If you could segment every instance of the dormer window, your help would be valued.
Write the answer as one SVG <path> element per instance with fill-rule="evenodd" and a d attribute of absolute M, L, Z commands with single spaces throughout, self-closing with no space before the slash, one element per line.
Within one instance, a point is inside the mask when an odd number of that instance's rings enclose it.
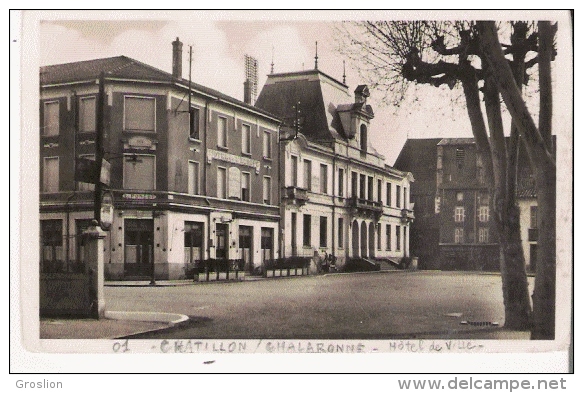
<path fill-rule="evenodd" d="M 360 148 L 362 151 L 366 151 L 367 149 L 367 128 L 365 124 L 362 124 L 360 127 Z"/>

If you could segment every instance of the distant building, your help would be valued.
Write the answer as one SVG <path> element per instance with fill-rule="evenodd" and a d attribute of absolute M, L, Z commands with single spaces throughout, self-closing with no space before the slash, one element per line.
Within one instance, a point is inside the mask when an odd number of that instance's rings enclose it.
<path fill-rule="evenodd" d="M 159 279 L 183 278 L 188 269 L 204 260 L 213 259 L 244 260 L 245 268 L 251 271 L 279 255 L 280 190 L 279 185 L 279 119 L 247 102 L 241 102 L 217 91 L 185 80 L 182 76 L 182 43 L 177 39 L 173 44 L 173 70 L 171 74 L 123 56 L 42 67 L 40 71 L 40 192 L 41 270 L 59 270 L 83 261 L 83 249 L 80 235 L 93 219 L 93 185 L 75 181 L 76 158 L 95 159 L 98 78 L 102 71 L 105 76 L 104 144 L 105 158 L 111 165 L 111 186 L 115 209 L 113 223 L 106 239 L 105 272 L 107 280 L 150 277 L 154 266 L 154 276 Z"/>
<path fill-rule="evenodd" d="M 483 165 L 477 154 L 474 138 L 431 138 L 429 139 L 408 139 L 394 164 L 396 168 L 413 172 L 416 180 L 411 189 L 411 197 L 415 204 L 415 213 L 416 219 L 411 230 L 411 252 L 419 258 L 420 267 L 427 269 L 462 270 L 499 270 L 499 250 L 496 227 L 492 216 L 493 208 L 493 201 L 487 186 Z M 534 183 L 525 155 L 521 153 L 517 194 L 521 215 L 522 238 L 526 264 L 533 270 L 536 257 L 536 218 L 531 219 L 532 215 L 536 216 L 536 203 Z"/>
<path fill-rule="evenodd" d="M 413 177 L 409 172 L 397 170 L 385 164 L 385 160 L 370 143 L 369 133 L 374 127 L 372 107 L 367 102 L 369 91 L 366 85 L 356 87 L 352 98 L 348 86 L 316 69 L 307 71 L 273 74 L 269 75 L 256 103 L 257 107 L 276 115 L 284 120 L 280 141 L 282 198 L 281 203 L 282 231 L 282 254 L 286 257 L 330 254 L 335 257 L 337 268 L 342 268 L 349 259 L 364 259 L 373 263 L 389 259 L 396 263 L 409 256 L 409 241 L 410 227 L 413 220 L 413 204 L 408 201 Z"/>

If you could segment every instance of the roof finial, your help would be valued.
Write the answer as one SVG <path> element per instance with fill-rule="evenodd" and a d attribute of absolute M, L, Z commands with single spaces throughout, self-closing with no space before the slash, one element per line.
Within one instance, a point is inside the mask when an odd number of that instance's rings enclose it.
<path fill-rule="evenodd" d="M 317 71 L 318 67 L 318 43 L 316 40 L 316 47 L 315 64 L 315 68 Z"/>
<path fill-rule="evenodd" d="M 271 70 L 271 74 L 275 73 L 274 72 L 274 47 L 272 44 L 272 55 Z"/>
<path fill-rule="evenodd" d="M 347 85 L 346 84 L 346 73 L 345 64 L 345 60 L 343 60 L 343 84 Z"/>

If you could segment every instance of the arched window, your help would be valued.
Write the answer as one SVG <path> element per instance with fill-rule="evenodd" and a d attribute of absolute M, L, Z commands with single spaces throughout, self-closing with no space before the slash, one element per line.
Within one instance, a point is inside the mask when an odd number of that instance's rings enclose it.
<path fill-rule="evenodd" d="M 367 128 L 365 124 L 362 124 L 360 127 L 360 149 L 364 151 L 368 150 L 367 149 Z"/>

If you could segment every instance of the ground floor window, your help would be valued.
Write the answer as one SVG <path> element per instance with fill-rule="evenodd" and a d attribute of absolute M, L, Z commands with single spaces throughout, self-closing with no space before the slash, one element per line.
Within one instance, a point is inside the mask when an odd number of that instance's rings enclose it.
<path fill-rule="evenodd" d="M 48 220 L 41 220 L 41 271 L 45 272 L 60 271 L 64 260 L 63 237 L 63 225 L 61 219 L 50 219 Z"/>
<path fill-rule="evenodd" d="M 343 218 L 338 218 L 338 248 L 343 248 L 343 242 L 344 236 L 343 232 L 344 226 Z"/>
<path fill-rule="evenodd" d="M 188 264 L 195 263 L 203 260 L 203 246 L 204 224 L 199 222 L 185 222 L 184 227 L 184 262 Z"/>
<path fill-rule="evenodd" d="M 464 242 L 464 232 L 463 228 L 455 228 L 454 237 L 454 242 L 459 244 Z"/>
<path fill-rule="evenodd" d="M 396 250 L 399 251 L 401 250 L 401 227 L 399 226 L 395 226 L 396 232 L 395 230 L 396 238 Z"/>
<path fill-rule="evenodd" d="M 321 218 L 320 216 L 320 247 L 327 247 L 327 217 L 322 216 Z"/>
<path fill-rule="evenodd" d="M 303 246 L 306 247 L 310 247 L 311 245 L 311 216 L 306 214 L 304 214 L 303 219 Z"/>

